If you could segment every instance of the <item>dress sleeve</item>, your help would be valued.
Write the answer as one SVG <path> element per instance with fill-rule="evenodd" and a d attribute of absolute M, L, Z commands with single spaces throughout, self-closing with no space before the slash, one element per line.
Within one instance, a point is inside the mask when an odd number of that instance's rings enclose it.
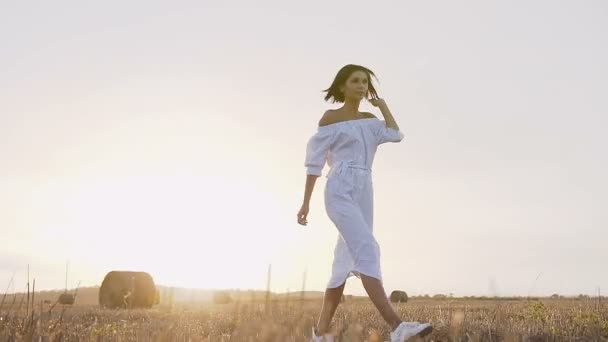
<path fill-rule="evenodd" d="M 375 120 L 374 132 L 376 136 L 378 145 L 389 142 L 394 142 L 396 143 L 401 141 L 404 139 L 404 135 L 402 131 L 392 128 L 386 126 L 386 122 L 383 120 Z"/>
<path fill-rule="evenodd" d="M 327 160 L 327 155 L 332 144 L 334 136 L 335 130 L 326 128 L 320 127 L 314 135 L 309 140 L 307 144 L 305 161 L 304 165 L 306 168 L 307 175 L 312 175 L 321 176 L 322 172 Z"/>

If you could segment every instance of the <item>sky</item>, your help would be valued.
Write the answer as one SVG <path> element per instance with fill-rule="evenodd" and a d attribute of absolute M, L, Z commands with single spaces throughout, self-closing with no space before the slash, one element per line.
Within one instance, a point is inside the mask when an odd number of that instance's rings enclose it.
<path fill-rule="evenodd" d="M 293 2 L 263 1 L 60 1 L 0 2 L 0 289 L 25 290 L 27 264 L 39 290 L 65 287 L 65 266 L 69 262 L 68 287 L 99 285 L 107 272 L 118 269 L 147 271 L 161 285 L 198 288 L 265 288 L 270 263 L 272 291 L 323 290 L 329 278 L 337 230 L 327 217 L 323 204 L 324 177 L 319 178 L 313 194 L 307 228 L 296 224 L 296 214 L 303 200 L 305 146 L 323 112 L 341 106 L 323 101 L 324 92 L 339 69 L 348 63 L 363 65 L 377 73 L 376 85 L 406 137 L 401 143 L 381 145 L 374 163 L 375 235 L 381 247 L 383 279 L 387 292 L 400 288 L 412 295 L 441 293 L 459 295 L 540 295 L 608 292 L 608 274 L 604 272 L 608 237 L 608 134 L 608 3 L 601 1 L 320 1 Z M 358 279 L 349 279 L 346 293 L 365 294 Z M 382 116 L 379 110 L 364 102 L 360 109 Z"/>

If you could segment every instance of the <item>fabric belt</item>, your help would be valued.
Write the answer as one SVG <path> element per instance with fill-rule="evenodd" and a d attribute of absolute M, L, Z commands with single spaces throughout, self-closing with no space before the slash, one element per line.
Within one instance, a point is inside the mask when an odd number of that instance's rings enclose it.
<path fill-rule="evenodd" d="M 333 163 L 331 168 L 328 174 L 328 176 L 335 172 L 341 168 L 343 167 L 357 169 L 369 171 L 371 171 L 371 168 L 366 165 L 355 163 L 357 162 L 351 161 L 339 161 Z"/>

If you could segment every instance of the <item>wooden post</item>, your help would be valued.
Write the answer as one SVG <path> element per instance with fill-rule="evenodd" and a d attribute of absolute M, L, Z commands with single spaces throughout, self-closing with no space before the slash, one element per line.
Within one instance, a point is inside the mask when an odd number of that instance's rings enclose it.
<path fill-rule="evenodd" d="M 29 274 L 29 263 L 27 266 L 27 294 L 26 311 L 26 318 L 29 314 L 29 309 L 30 295 L 30 291 Z"/>
<path fill-rule="evenodd" d="M 267 284 L 265 308 L 265 312 L 268 316 L 269 312 L 269 304 L 270 294 L 271 274 L 271 265 L 270 263 L 268 267 L 267 280 Z"/>
<path fill-rule="evenodd" d="M 300 306 L 302 306 L 305 299 L 306 280 L 307 276 L 307 269 L 305 269 L 303 273 L 302 286 L 300 298 Z"/>

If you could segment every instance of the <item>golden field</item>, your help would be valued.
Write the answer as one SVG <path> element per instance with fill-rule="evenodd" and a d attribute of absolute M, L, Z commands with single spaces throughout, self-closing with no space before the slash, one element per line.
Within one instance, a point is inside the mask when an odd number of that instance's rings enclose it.
<path fill-rule="evenodd" d="M 321 305 L 320 298 L 302 300 L 296 296 L 265 301 L 261 298 L 255 302 L 240 300 L 227 304 L 199 303 L 201 302 L 163 303 L 148 310 L 102 309 L 95 305 L 83 304 L 64 306 L 37 298 L 29 309 L 22 298 L 9 295 L 0 309 L 0 342 L 25 340 L 30 341 L 307 341 Z M 431 321 L 435 328 L 432 334 L 426 337 L 425 341 L 608 341 L 608 305 L 604 299 L 592 298 L 490 299 L 467 298 L 412 298 L 408 303 L 394 304 L 405 321 Z M 388 337 L 388 329 L 369 300 L 356 296 L 340 305 L 334 319 L 334 331 L 338 341 L 385 341 Z"/>

